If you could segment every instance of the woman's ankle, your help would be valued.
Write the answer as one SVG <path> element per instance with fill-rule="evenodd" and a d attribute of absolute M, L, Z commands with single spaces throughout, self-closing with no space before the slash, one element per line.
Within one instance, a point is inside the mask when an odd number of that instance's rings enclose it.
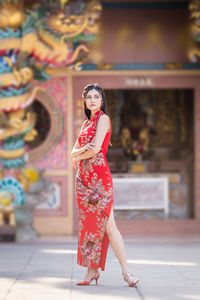
<path fill-rule="evenodd" d="M 130 273 L 129 269 L 127 268 L 123 269 L 122 268 L 122 273 L 123 275 L 127 273 Z"/>
<path fill-rule="evenodd" d="M 98 270 L 94 268 L 88 268 L 87 271 L 88 274 L 93 274 L 97 272 Z"/>

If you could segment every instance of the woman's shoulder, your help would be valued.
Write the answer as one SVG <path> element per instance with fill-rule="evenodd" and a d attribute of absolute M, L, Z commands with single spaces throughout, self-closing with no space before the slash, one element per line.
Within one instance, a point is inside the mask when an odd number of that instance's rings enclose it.
<path fill-rule="evenodd" d="M 86 124 L 88 120 L 86 120 L 88 119 L 84 120 L 82 124 L 81 129 L 83 129 Z"/>
<path fill-rule="evenodd" d="M 110 118 L 106 113 L 102 112 L 102 113 L 99 118 L 99 119 L 106 120 L 110 120 Z"/>
<path fill-rule="evenodd" d="M 100 116 L 99 120 L 102 120 L 99 122 L 103 125 L 100 126 L 106 126 L 108 129 L 108 133 L 111 129 L 111 120 L 109 116 L 105 113 L 104 113 Z"/>
<path fill-rule="evenodd" d="M 83 126 L 89 122 L 89 119 L 85 119 L 83 123 Z"/>

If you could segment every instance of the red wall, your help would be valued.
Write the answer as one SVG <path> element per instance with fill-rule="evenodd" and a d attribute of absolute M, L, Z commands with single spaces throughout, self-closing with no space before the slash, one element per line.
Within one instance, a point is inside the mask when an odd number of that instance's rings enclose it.
<path fill-rule="evenodd" d="M 133 8 L 127 9 L 121 8 L 113 8 L 111 9 L 105 8 L 102 13 L 101 24 L 102 30 L 99 42 L 96 47 L 96 49 L 101 50 L 102 60 L 103 63 L 171 63 L 180 62 L 184 63 L 189 61 L 187 55 L 187 49 L 191 44 L 192 39 L 190 35 L 188 26 L 190 23 L 189 10 L 184 8 L 159 8 L 143 9 Z M 95 63 L 94 59 L 92 62 Z"/>

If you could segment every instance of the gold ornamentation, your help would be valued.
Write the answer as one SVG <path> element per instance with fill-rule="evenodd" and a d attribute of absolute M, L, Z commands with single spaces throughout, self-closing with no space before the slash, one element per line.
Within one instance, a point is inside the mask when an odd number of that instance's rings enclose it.
<path fill-rule="evenodd" d="M 19 96 L 10 97 L 8 98 L 4 97 L 0 99 L 0 111 L 8 112 L 12 110 L 16 110 L 20 109 L 25 108 L 31 104 L 34 100 L 34 99 L 37 92 L 38 91 L 42 89 L 39 87 L 35 87 L 34 89 L 29 91 L 26 93 Z"/>
<path fill-rule="evenodd" d="M 15 226 L 15 219 L 14 208 L 12 204 L 13 200 L 13 195 L 10 193 L 5 191 L 1 191 L 0 194 L 0 226 L 7 224 L 12 225 L 10 226 Z M 6 220 L 8 221 L 5 221 Z"/>
<path fill-rule="evenodd" d="M 0 28 L 11 27 L 9 28 L 15 29 L 21 27 L 25 19 L 25 15 L 23 10 L 22 1 L 16 3 L 5 1 L 3 1 L 0 5 Z"/>
<path fill-rule="evenodd" d="M 199 42 L 200 30 L 200 26 L 199 22 L 200 16 L 200 0 L 191 0 L 191 2 L 189 6 L 192 22 L 191 29 L 191 31 L 194 37 L 194 39 L 197 43 Z M 199 60 L 200 56 L 200 50 L 198 46 L 192 45 L 191 48 L 188 53 L 189 58 L 192 62 L 196 62 Z"/>

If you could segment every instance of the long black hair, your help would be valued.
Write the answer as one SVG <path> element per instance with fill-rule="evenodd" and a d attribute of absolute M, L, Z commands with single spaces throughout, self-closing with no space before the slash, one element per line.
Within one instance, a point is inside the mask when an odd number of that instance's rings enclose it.
<path fill-rule="evenodd" d="M 94 89 L 95 90 L 101 95 L 102 101 L 103 102 L 100 108 L 105 114 L 109 114 L 107 112 L 107 108 L 105 95 L 104 91 L 101 87 L 96 84 L 88 84 L 84 89 L 82 94 L 83 104 L 83 109 L 85 114 L 88 119 L 90 119 L 91 114 L 91 110 L 90 110 L 87 108 L 85 100 L 87 95 L 89 91 Z"/>

